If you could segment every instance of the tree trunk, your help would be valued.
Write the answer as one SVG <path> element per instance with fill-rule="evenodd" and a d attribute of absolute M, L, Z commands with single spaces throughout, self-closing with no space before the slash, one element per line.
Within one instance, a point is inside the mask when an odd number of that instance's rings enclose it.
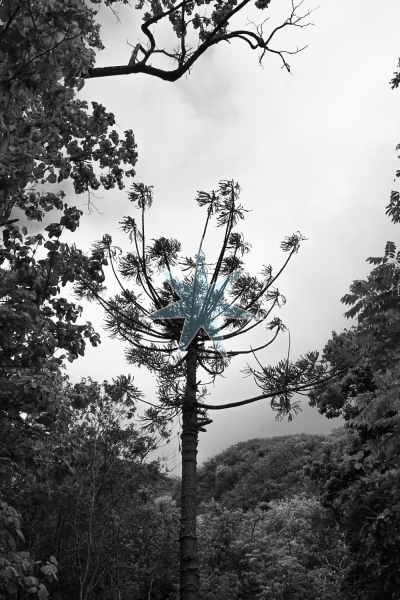
<path fill-rule="evenodd" d="M 196 398 L 197 387 L 196 383 L 197 351 L 196 343 L 194 340 L 189 347 L 186 359 L 187 372 L 186 377 L 186 392 L 182 409 L 182 475 L 181 498 L 180 553 L 180 600 L 199 600 L 199 571 L 197 555 L 196 519 L 197 505 L 196 481 L 197 477 L 197 455 L 198 433 Z"/>

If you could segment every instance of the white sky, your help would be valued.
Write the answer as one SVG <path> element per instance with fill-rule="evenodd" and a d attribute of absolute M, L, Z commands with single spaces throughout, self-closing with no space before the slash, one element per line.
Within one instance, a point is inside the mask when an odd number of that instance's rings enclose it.
<path fill-rule="evenodd" d="M 139 149 L 136 180 L 154 186 L 155 202 L 148 214 L 147 238 L 174 237 L 182 242 L 184 255 L 192 255 L 197 251 L 205 213 L 193 202 L 197 190 L 215 190 L 220 179 L 235 179 L 242 186 L 242 204 L 251 211 L 240 229 L 253 247 L 245 266 L 254 274 L 269 262 L 277 269 L 284 258 L 278 244 L 286 236 L 299 229 L 308 239 L 277 285 L 287 299 L 287 305 L 277 313 L 291 330 L 292 359 L 309 350 L 321 350 L 333 332 L 352 325 L 342 317 L 346 307 L 339 302 L 353 280 L 365 277 L 371 269 L 364 259 L 382 254 L 387 239 L 397 242 L 398 233 L 385 214 L 398 162 L 395 148 L 400 139 L 398 108 L 400 94 L 388 85 L 400 54 L 399 41 L 400 3 L 396 0 L 323 0 L 311 19 L 316 26 L 289 32 L 276 47 L 289 49 L 308 44 L 308 49 L 291 59 L 292 76 L 282 69 L 278 57 L 268 55 L 261 70 L 255 52 L 239 41 L 209 50 L 194 67 L 190 76 L 172 84 L 143 75 L 121 76 L 87 81 L 80 97 L 102 103 L 115 114 L 120 131 L 133 129 Z M 199 452 L 200 461 L 241 440 L 300 432 L 327 433 L 342 421 L 329 421 L 307 406 L 307 398 L 302 399 L 303 410 L 292 423 L 277 423 L 267 401 L 210 415 L 215 420 L 200 437 Z M 69 372 L 74 381 L 87 374 L 100 381 L 124 373 L 132 372 L 137 386 L 145 391 L 149 400 L 154 398 L 153 380 L 146 371 L 133 369 L 125 363 L 122 342 L 108 340 L 103 333 L 101 346 L 70 366 Z M 117 244 L 127 250 L 128 240 L 117 230 L 122 217 L 135 211 L 123 191 L 98 192 L 103 198 L 96 201 L 100 213 L 84 217 L 80 231 L 70 239 L 84 249 L 105 233 L 110 233 Z M 106 48 L 99 56 L 97 66 L 127 64 L 132 50 L 125 42 L 135 43 L 140 20 L 134 8 L 121 7 L 119 25 L 111 14 L 102 9 L 103 37 Z M 258 387 L 239 373 L 245 362 L 237 359 L 209 395 L 207 403 L 235 401 L 258 394 Z M 287 337 L 260 355 L 263 364 L 273 364 L 287 355 Z M 267 11 L 273 22 L 290 11 L 290 0 L 273 1 Z M 91 304 L 82 317 L 101 328 L 102 312 Z M 219 242 L 217 229 L 203 247 L 209 261 Z M 248 11 L 236 19 L 241 28 L 247 18 L 265 18 L 268 14 Z M 258 341 L 250 336 L 242 339 L 244 350 Z M 177 447 L 175 442 L 165 449 L 168 455 Z M 169 461 L 170 467 L 180 464 L 178 458 Z M 68 201 L 75 203 L 70 190 Z M 316 6 L 308 0 L 307 8 Z"/>

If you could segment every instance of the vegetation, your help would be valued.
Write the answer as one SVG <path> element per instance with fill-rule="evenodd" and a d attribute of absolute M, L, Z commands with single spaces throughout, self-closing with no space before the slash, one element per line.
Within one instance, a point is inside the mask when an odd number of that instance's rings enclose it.
<path fill-rule="evenodd" d="M 34 486 L 49 470 L 60 479 L 75 476 L 81 450 L 76 435 L 71 434 L 74 410 L 86 409 L 99 394 L 95 384 L 84 382 L 71 387 L 63 371 L 65 360 L 72 361 L 84 354 L 86 340 L 97 346 L 99 337 L 90 323 L 79 324 L 80 306 L 61 295 L 61 287 L 71 284 L 88 282 L 100 288 L 104 280 L 104 253 L 100 248 L 88 258 L 81 250 L 60 241 L 64 229 L 75 232 L 83 212 L 66 202 L 64 191 L 38 191 L 38 186 L 59 184 L 71 178 L 76 194 L 86 193 L 89 209 L 93 190 L 125 187 L 124 178 L 134 176 L 137 153 L 133 132 L 127 129 L 122 136 L 113 128 L 116 118 L 97 102 L 93 102 L 91 111 L 86 103 L 76 99 L 75 95 L 83 86 L 86 78 L 120 73 L 119 67 L 106 71 L 95 68 L 96 53 L 103 48 L 96 16 L 99 2 L 86 3 L 76 0 L 66 2 L 48 1 L 3 0 L 0 4 L 0 223 L 2 230 L 0 295 L 1 299 L 1 430 L 2 438 L 0 471 L 6 481 L 14 483 L 22 474 L 33 478 Z M 227 2 L 219 3 L 207 14 L 208 2 L 197 15 L 191 2 L 182 2 L 178 6 L 140 3 L 136 9 L 145 11 L 143 30 L 149 41 L 149 47 L 136 46 L 129 62 L 128 73 L 142 72 L 173 80 L 185 73 L 206 50 L 220 42 L 236 38 L 261 51 L 277 53 L 289 71 L 284 51 L 271 49 L 271 41 L 281 29 L 305 26 L 309 12 L 299 16 L 295 5 L 283 24 L 264 36 L 262 25 L 254 32 L 228 31 L 228 20 L 247 5 L 247 1 L 237 6 Z M 23 538 L 18 514 L 5 500 L 2 509 L 3 565 L 2 586 L 11 595 L 24 591 L 44 597 L 57 572 L 57 560 L 53 554 L 42 570 L 46 582 L 32 575 L 36 564 L 24 550 L 22 555 L 17 549 L 16 536 Z M 157 49 L 149 27 L 168 19 L 181 46 L 177 52 Z M 60 210 L 62 217 L 46 227 L 47 239 L 42 233 L 30 236 L 27 227 L 17 225 L 19 219 L 41 221 L 45 213 Z M 87 549 L 86 568 L 81 567 L 79 594 L 83 598 L 90 594 L 97 571 L 89 576 L 93 549 L 91 541 Z M 179 64 L 174 74 L 149 66 L 148 58 L 161 52 Z M 118 380 L 119 399 L 133 396 L 130 380 Z M 187 32 L 188 25 L 198 34 L 199 48 L 192 52 L 192 33 Z M 269 3 L 257 2 L 257 9 L 267 8 Z M 115 3 L 107 0 L 105 4 L 112 10 Z"/>
<path fill-rule="evenodd" d="M 179 511 L 174 500 L 173 480 L 161 474 L 157 464 L 142 462 L 153 442 L 132 428 L 121 428 L 121 423 L 130 407 L 116 409 L 111 395 L 118 392 L 115 385 L 102 389 L 92 382 L 96 395 L 92 403 L 71 421 L 68 435 L 78 440 L 73 472 L 62 480 L 50 466 L 35 479 L 21 475 L 12 477 L 13 492 L 8 479 L 3 479 L 1 491 L 4 500 L 18 500 L 17 509 L 22 514 L 26 550 L 46 567 L 47 556 L 58 569 L 52 581 L 46 581 L 49 594 L 55 598 L 110 598 L 129 597 L 163 599 L 178 599 L 178 549 Z M 238 599 L 272 597 L 278 599 L 295 592 L 294 598 L 340 597 L 341 570 L 348 559 L 343 535 L 331 510 L 322 508 L 316 494 L 317 487 L 301 473 L 324 449 L 337 447 L 345 436 L 342 431 L 333 436 L 299 436 L 250 441 L 242 445 L 247 460 L 259 455 L 260 447 L 269 449 L 271 456 L 298 448 L 292 465 L 297 477 L 287 478 L 280 491 L 280 499 L 257 503 L 253 508 L 243 510 L 240 503 L 252 504 L 252 489 L 246 497 L 242 488 L 219 502 L 208 494 L 199 494 L 202 502 L 198 525 L 201 597 L 210 600 L 217 597 Z M 238 451 L 236 446 L 214 458 L 215 463 L 234 463 Z M 264 471 L 259 463 L 254 470 L 269 486 L 270 465 L 264 462 Z M 206 464 L 200 472 L 203 483 L 208 472 Z"/>
<path fill-rule="evenodd" d="M 75 289 L 80 297 L 96 300 L 106 311 L 106 325 L 111 335 L 128 344 L 126 355 L 130 364 L 148 369 L 157 379 L 158 403 L 145 401 L 150 406 L 145 415 L 146 426 L 151 432 L 158 430 L 165 436 L 169 423 L 177 416 L 182 416 L 182 467 L 180 548 L 181 598 L 197 600 L 199 591 L 196 531 L 197 448 L 199 431 L 212 422 L 207 411 L 227 409 L 269 398 L 278 418 L 298 412 L 298 403 L 292 401 L 295 391 L 311 389 L 327 377 L 325 364 L 318 360 L 318 353 L 309 353 L 294 363 L 282 361 L 275 367 L 248 368 L 246 372 L 253 375 L 262 393 L 255 397 L 226 404 L 204 404 L 208 386 L 201 377 L 213 382 L 226 371 L 234 357 L 241 355 L 253 355 L 270 345 L 285 328 L 281 320 L 275 317 L 268 321 L 274 308 L 285 302 L 276 285 L 276 281 L 298 249 L 303 238 L 299 232 L 285 238 L 280 247 L 288 255 L 282 267 L 274 274 L 271 266 L 264 266 L 260 278 L 242 271 L 243 257 L 251 249 L 235 226 L 244 218 L 246 211 L 239 202 L 240 186 L 232 181 L 220 181 L 218 190 L 198 193 L 197 204 L 208 211 L 197 257 L 180 256 L 181 246 L 177 240 L 164 237 L 153 240 L 151 245 L 146 245 L 145 213 L 153 204 L 152 189 L 142 184 L 133 184 L 129 197 L 141 212 L 141 228 L 133 217 L 125 217 L 121 227 L 130 237 L 132 251 L 118 255 L 109 234 L 93 246 L 93 258 L 101 256 L 103 262 L 109 262 L 122 292 L 113 298 L 106 298 L 103 284 L 89 276 L 79 278 Z M 264 323 L 267 334 L 266 340 L 260 347 L 226 352 L 222 343 L 247 333 Z M 215 261 L 206 263 L 202 248 L 213 218 L 223 233 L 220 253 Z M 181 280 L 170 270 L 178 264 L 188 274 Z M 166 279 L 160 287 L 156 280 L 160 269 L 166 269 Z M 214 267 L 208 281 L 208 266 Z M 123 281 L 132 283 L 130 289 L 124 286 Z"/>
<path fill-rule="evenodd" d="M 143 22 L 141 29 L 142 41 L 137 43 L 125 58 L 121 58 L 121 64 L 107 67 L 95 67 L 95 52 L 105 49 L 100 36 L 100 27 L 96 17 L 101 5 L 105 5 L 118 18 L 115 8 L 122 2 L 115 0 L 89 0 L 88 4 L 80 0 L 70 0 L 66 2 L 43 0 L 28 1 L 22 0 L 2 0 L 0 8 L 2 54 L 4 58 L 2 80 L 5 89 L 12 87 L 14 93 L 18 90 L 43 94 L 45 101 L 51 99 L 54 90 L 49 89 L 48 82 L 56 86 L 61 95 L 56 102 L 63 100 L 62 93 L 77 87 L 81 88 L 87 78 L 143 73 L 169 81 L 175 81 L 188 72 L 202 55 L 221 42 L 245 42 L 247 47 L 258 52 L 260 64 L 267 53 L 276 54 L 290 73 L 288 55 L 299 53 L 302 49 L 291 50 L 274 49 L 275 42 L 282 30 L 305 27 L 311 24 L 308 18 L 314 9 L 303 10 L 302 1 L 297 5 L 293 2 L 287 18 L 277 26 L 265 31 L 264 23 L 246 23 L 244 19 L 237 21 L 236 16 L 242 17 L 244 10 L 253 4 L 248 0 L 238 3 L 231 0 L 222 0 L 214 4 L 207 0 L 184 0 L 178 3 L 142 0 L 130 10 L 137 11 Z M 255 0 L 254 5 L 260 11 L 268 10 L 271 0 Z M 165 59 L 173 68 L 165 68 Z M 230 28 L 232 20 L 236 21 L 236 27 Z M 158 45 L 158 36 L 162 40 L 163 46 Z M 129 5 L 128 0 L 122 0 L 123 5 Z"/>
<path fill-rule="evenodd" d="M 227 509 L 216 503 L 211 503 L 200 517 L 199 531 L 201 548 L 200 554 L 202 569 L 202 596 L 208 600 L 219 598 L 241 600 L 247 598 L 255 599 L 280 598 L 343 598 L 340 588 L 342 578 L 341 573 L 346 561 L 346 548 L 341 534 L 328 510 L 322 508 L 316 498 L 299 495 L 287 500 L 272 501 L 269 510 L 256 509 L 246 512 L 239 509 Z"/>
<path fill-rule="evenodd" d="M 345 362 L 352 365 L 346 375 L 332 385 L 316 387 L 311 396 L 311 403 L 329 417 L 344 414 L 353 436 L 344 454 L 323 457 L 309 473 L 321 484 L 323 503 L 336 511 L 348 539 L 351 562 L 345 583 L 350 593 L 369 600 L 398 598 L 400 521 L 398 500 L 400 496 L 399 391 L 399 291 L 400 257 L 393 242 L 387 242 L 383 257 L 372 257 L 367 261 L 374 266 L 366 281 L 354 281 L 349 292 L 341 301 L 353 307 L 346 313 L 348 317 L 357 317 L 358 326 L 333 337 L 324 349 L 325 356 L 333 365 Z M 399 223 L 399 194 L 393 191 L 386 211 L 394 223 Z"/>
<path fill-rule="evenodd" d="M 224 41 L 244 42 L 252 49 L 277 54 L 288 71 L 287 52 L 274 50 L 272 43 L 282 29 L 307 26 L 310 10 L 300 14 L 294 3 L 288 19 L 265 35 L 260 24 L 254 30 L 228 27 L 233 18 L 250 3 L 230 1 L 139 2 L 146 42 L 135 45 L 128 64 L 96 68 L 96 54 L 103 46 L 96 17 L 98 0 L 1 0 L 0 9 L 0 387 L 0 598 L 13 600 L 27 597 L 90 600 L 174 600 L 200 597 L 204 600 L 332 600 L 398 600 L 400 587 L 399 300 L 400 252 L 388 241 L 383 256 L 368 259 L 374 268 L 366 281 L 355 281 L 343 300 L 358 325 L 331 338 L 320 361 L 317 353 L 310 353 L 292 364 L 288 359 L 273 367 L 248 368 L 262 391 L 259 396 L 222 405 L 208 405 L 198 376 L 201 369 L 213 380 L 225 371 L 233 357 L 258 350 L 223 351 L 220 343 L 252 329 L 245 314 L 260 317 L 254 326 L 266 322 L 270 344 L 284 327 L 279 319 L 267 320 L 273 308 L 284 300 L 274 286 L 277 276 L 268 265 L 260 278 L 236 273 L 250 247 L 234 228 L 246 213 L 239 203 L 239 186 L 232 181 L 221 181 L 217 191 L 198 194 L 198 204 L 207 210 L 203 240 L 212 216 L 223 230 L 221 251 L 214 264 L 211 285 L 222 275 L 232 286 L 229 309 L 213 348 L 201 326 L 182 346 L 187 355 L 174 358 L 184 327 L 182 314 L 161 313 L 179 299 L 170 268 L 179 262 L 187 271 L 181 290 L 195 282 L 200 257 L 181 257 L 179 242 L 163 237 L 146 246 L 144 213 L 152 204 L 151 188 L 134 183 L 129 197 L 141 209 L 141 227 L 130 217 L 123 223 L 134 249 L 120 258 L 107 235 L 89 254 L 62 241 L 63 231 L 76 231 L 83 213 L 67 201 L 64 191 L 39 191 L 38 186 L 72 181 L 76 195 L 85 193 L 90 208 L 92 191 L 125 187 L 125 178 L 134 177 L 137 153 L 133 131 L 117 132 L 115 116 L 95 101 L 90 107 L 75 97 L 88 78 L 143 72 L 173 82 L 187 72 L 208 49 Z M 343 414 L 347 427 L 329 436 L 291 436 L 240 443 L 206 462 L 197 473 L 196 452 L 198 432 L 210 422 L 209 411 L 229 408 L 268 398 L 279 415 L 292 415 L 298 408 L 292 394 L 308 391 L 311 405 L 329 418 Z M 149 368 L 158 377 L 160 402 L 150 407 L 145 428 L 139 430 L 133 420 L 141 394 L 130 377 L 118 376 L 110 383 L 87 379 L 72 385 L 63 367 L 84 354 L 87 341 L 96 346 L 101 340 L 90 322 L 80 322 L 81 307 L 60 290 L 71 284 L 79 294 L 99 300 L 107 310 L 109 331 L 127 342 L 129 363 Z M 162 473 L 160 463 L 148 461 L 149 452 L 168 436 L 169 419 L 182 414 L 183 477 L 179 485 Z M 104 267 L 108 264 L 140 291 L 123 288 L 118 297 L 106 299 Z M 59 211 L 59 218 L 33 236 L 19 220 L 40 222 L 50 211 Z M 158 47 L 154 36 L 161 22 L 170 24 L 171 46 Z M 298 232 L 283 241 L 282 249 L 290 260 L 303 238 Z M 394 223 L 400 223 L 400 194 L 393 191 L 387 213 Z M 159 287 L 154 280 L 161 266 L 169 272 L 170 282 Z M 172 60 L 173 69 L 153 64 L 160 56 Z M 271 2 L 256 0 L 256 8 L 266 10 Z M 201 506 L 196 520 L 196 487 Z M 399 87 L 399 73 L 395 73 L 391 86 Z M 146 306 L 139 295 L 144 290 L 149 300 Z M 146 317 L 159 311 L 150 325 Z M 115 0 L 104 1 L 112 11 Z"/>
<path fill-rule="evenodd" d="M 241 442 L 208 460 L 200 467 L 198 475 L 198 493 L 202 502 L 209 502 L 213 499 L 221 503 L 227 508 L 240 508 L 246 511 L 261 506 L 266 509 L 271 501 L 289 499 L 296 495 L 316 491 L 310 485 L 310 480 L 304 478 L 304 465 L 307 458 L 313 460 L 318 457 L 325 442 L 325 436 L 300 434 L 300 435 L 248 440 L 247 442 Z"/>
<path fill-rule="evenodd" d="M 133 416 L 137 390 L 123 377 L 111 384 L 105 382 L 102 387 L 93 382 L 84 382 L 91 390 L 90 402 L 85 409 L 70 411 L 67 430 L 60 438 L 55 460 L 45 464 L 32 475 L 25 471 L 10 472 L 3 478 L 0 489 L 5 504 L 11 501 L 22 517 L 24 533 L 24 551 L 13 555 L 13 565 L 7 563 L 7 555 L 3 558 L 2 585 L 10 598 L 14 597 L 18 585 L 25 588 L 29 582 L 29 593 L 38 592 L 38 597 L 46 597 L 48 592 L 54 597 L 87 599 L 92 598 L 147 597 L 150 588 L 154 597 L 166 597 L 167 591 L 176 587 L 176 572 L 173 568 L 177 554 L 171 538 L 175 534 L 176 514 L 171 503 L 163 498 L 171 484 L 160 472 L 158 463 L 144 462 L 145 457 L 154 447 L 154 439 L 139 433 L 133 425 L 125 422 Z M 70 473 L 66 476 L 59 472 L 57 463 L 67 455 Z M 18 555 L 28 562 L 34 575 L 27 574 L 27 568 L 17 560 Z"/>

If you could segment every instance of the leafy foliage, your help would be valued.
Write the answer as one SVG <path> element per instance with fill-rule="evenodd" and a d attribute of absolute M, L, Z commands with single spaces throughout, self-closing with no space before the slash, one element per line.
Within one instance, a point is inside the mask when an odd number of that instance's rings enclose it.
<path fill-rule="evenodd" d="M 352 560 L 344 583 L 350 594 L 358 592 L 364 600 L 398 599 L 399 579 L 399 554 L 400 524 L 398 507 L 400 474 L 399 463 L 400 451 L 399 438 L 400 416 L 399 391 L 400 387 L 399 352 L 399 280 L 400 266 L 395 244 L 388 241 L 383 257 L 368 258 L 374 267 L 366 281 L 355 281 L 342 301 L 353 307 L 345 314 L 358 319 L 358 327 L 333 338 L 324 349 L 327 357 L 331 362 L 344 361 L 357 357 L 357 364 L 333 387 L 321 387 L 313 392 L 311 402 L 328 415 L 337 413 L 343 410 L 354 433 L 354 441 L 341 456 L 325 457 L 314 473 L 324 481 L 325 501 L 341 513 L 341 520 L 346 531 Z M 391 217 L 396 222 L 396 212 Z"/>
<path fill-rule="evenodd" d="M 116 598 L 120 594 L 138 597 L 151 591 L 153 598 L 165 597 L 168 589 L 174 590 L 174 576 L 170 565 L 176 558 L 176 548 L 173 543 L 176 526 L 176 510 L 167 495 L 170 484 L 161 474 L 157 463 L 143 464 L 143 460 L 154 447 L 155 440 L 140 434 L 131 423 L 127 425 L 126 421 L 134 416 L 136 399 L 141 395 L 128 378 L 120 377 L 111 384 L 106 382 L 101 386 L 94 382 L 86 382 L 92 389 L 91 400 L 87 407 L 70 413 L 67 432 L 60 439 L 57 454 L 67 455 L 71 466 L 69 476 L 59 479 L 57 458 L 46 463 L 33 479 L 23 471 L 12 476 L 14 490 L 10 491 L 9 480 L 5 479 L 0 489 L 3 497 L 14 501 L 23 516 L 25 533 L 20 542 L 24 549 L 21 555 L 35 566 L 50 553 L 58 558 L 41 566 L 41 572 L 50 575 L 50 565 L 59 564 L 58 580 L 51 583 L 51 591 L 61 598 L 76 596 L 84 598 Z"/>
<path fill-rule="evenodd" d="M 321 504 L 332 511 L 345 537 L 348 549 L 348 560 L 343 579 L 342 588 L 348 598 L 358 597 L 364 600 L 391 600 L 397 598 L 398 586 L 396 580 L 398 569 L 396 554 L 396 538 L 398 534 L 398 523 L 396 519 L 398 501 L 392 497 L 396 488 L 396 475 L 387 466 L 385 459 L 380 458 L 372 469 L 362 463 L 364 451 L 357 432 L 352 432 L 338 444 L 328 449 L 320 458 L 312 462 L 305 472 L 318 483 L 321 493 Z"/>
<path fill-rule="evenodd" d="M 342 372 L 341 376 L 333 380 L 312 389 L 309 393 L 310 405 L 317 406 L 319 412 L 329 418 L 345 417 L 346 422 L 358 413 L 354 405 L 354 398 L 360 394 L 374 390 L 373 373 L 371 366 L 371 359 L 363 353 L 360 338 L 361 330 L 354 327 L 339 334 L 332 332 L 332 339 L 328 341 L 323 351 L 323 359 L 329 363 L 333 372 Z"/>
<path fill-rule="evenodd" d="M 340 533 L 327 510 L 322 509 L 316 498 L 309 498 L 305 495 L 299 495 L 287 500 L 272 501 L 268 510 L 254 509 L 245 513 L 240 509 L 227 509 L 214 502 L 205 507 L 205 511 L 199 518 L 200 554 L 202 577 L 202 598 L 209 600 L 280 599 L 289 596 L 296 599 L 343 598 L 340 589 L 341 578 L 340 571 L 346 559 L 346 549 Z"/>
<path fill-rule="evenodd" d="M 24 522 L 25 548 L 36 561 L 53 553 L 59 564 L 58 580 L 50 583 L 50 593 L 62 600 L 81 594 L 89 600 L 112 599 L 125 596 L 161 600 L 178 598 L 178 560 L 176 540 L 179 512 L 172 499 L 171 480 L 160 474 L 157 463 L 143 464 L 141 460 L 153 443 L 133 429 L 121 426 L 131 408 L 130 401 L 114 404 L 120 393 L 114 385 L 102 388 L 94 384 L 101 396 L 71 420 L 69 435 L 75 435 L 79 442 L 72 473 L 58 485 L 51 476 L 51 466 L 35 481 L 21 474 L 13 481 Z M 208 488 L 212 487 L 212 473 L 206 464 L 200 475 L 203 502 L 198 520 L 201 597 L 205 600 L 281 599 L 290 593 L 297 600 L 327 598 L 349 600 L 340 588 L 348 567 L 348 551 L 334 511 L 321 507 L 313 485 L 305 480 L 299 484 L 305 462 L 315 468 L 318 457 L 342 446 L 346 435 L 338 430 L 333 436 L 292 436 L 252 441 L 227 450 L 216 458 L 217 463 L 230 457 L 230 463 L 248 465 L 268 456 L 270 460 L 264 464 L 264 472 L 258 464 L 253 471 L 263 478 L 264 490 L 270 487 L 276 499 L 253 505 L 254 486 L 248 485 L 244 469 L 239 473 L 236 497 L 223 495 L 220 502 L 208 498 L 204 491 L 209 477 Z M 275 465 L 275 458 L 288 450 L 293 454 L 286 473 Z M 6 481 L 0 488 L 3 496 L 11 495 Z M 259 457 L 260 449 L 266 450 L 265 457 Z M 85 562 L 90 547 L 89 563 Z"/>
<path fill-rule="evenodd" d="M 311 493 L 315 491 L 304 477 L 304 467 L 309 461 L 318 457 L 330 438 L 320 435 L 302 434 L 291 436 L 279 436 L 271 438 L 249 440 L 236 444 L 202 464 L 198 473 L 198 492 L 200 501 L 207 503 L 213 499 L 225 507 L 245 510 L 254 509 L 261 503 L 266 509 L 271 501 L 287 499 L 304 492 Z"/>
<path fill-rule="evenodd" d="M 115 187 L 124 188 L 123 176 L 133 176 L 137 157 L 135 141 L 130 129 L 121 140 L 115 129 L 109 130 L 115 123 L 115 116 L 98 103 L 92 102 L 93 112 L 89 115 L 87 102 L 74 99 L 75 91 L 84 85 L 83 76 L 94 62 L 96 49 L 103 48 L 99 35 L 99 27 L 94 21 L 95 12 L 79 0 L 64 2 L 43 0 L 27 1 L 3 0 L 0 4 L 0 64 L 0 104 L 1 108 L 0 129 L 0 185 L 1 225 L 7 222 L 14 207 L 22 209 L 28 218 L 40 220 L 45 212 L 53 208 L 62 208 L 62 194 L 34 191 L 37 184 L 58 184 L 68 178 L 72 178 L 76 194 L 88 191 L 90 203 L 90 190 L 96 190 L 102 185 L 106 190 Z M 93 168 L 92 161 L 96 161 L 103 174 L 97 175 Z M 128 164 L 128 169 L 123 169 L 122 164 Z"/>
<path fill-rule="evenodd" d="M 57 561 L 53 555 L 39 570 L 38 565 L 30 556 L 28 552 L 22 551 L 15 551 L 20 540 L 24 541 L 24 537 L 20 529 L 22 522 L 21 515 L 13 508 L 3 501 L 0 502 L 0 549 L 1 553 L 0 562 L 0 593 L 6 592 L 9 597 L 15 597 L 15 594 L 21 589 L 30 594 L 37 594 L 38 600 L 46 600 L 48 594 L 45 583 L 51 582 L 57 579 Z"/>
<path fill-rule="evenodd" d="M 79 211 L 65 207 L 63 216 L 59 224 L 47 226 L 48 240 L 41 234 L 29 237 L 25 228 L 21 229 L 12 223 L 3 228 L 3 241 L 0 247 L 0 325 L 0 399 L 2 448 L 0 452 L 1 468 L 3 472 L 12 464 L 19 466 L 35 463 L 41 455 L 44 437 L 49 436 L 57 443 L 57 435 L 66 428 L 69 401 L 78 406 L 88 401 L 90 390 L 73 393 L 66 399 L 64 377 L 61 368 L 65 357 L 72 361 L 84 354 L 86 340 L 95 346 L 99 343 L 99 337 L 90 323 L 76 324 L 81 312 L 80 307 L 60 295 L 60 288 L 76 277 L 76 270 L 91 268 L 98 273 L 102 266 L 93 262 L 88 263 L 81 252 L 62 243 L 59 238 L 64 228 L 73 229 L 80 215 Z"/>

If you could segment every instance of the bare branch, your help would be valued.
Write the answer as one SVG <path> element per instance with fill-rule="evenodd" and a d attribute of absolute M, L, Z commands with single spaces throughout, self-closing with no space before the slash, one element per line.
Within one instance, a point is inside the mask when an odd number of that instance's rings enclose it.
<path fill-rule="evenodd" d="M 198 405 L 203 408 L 209 410 L 221 410 L 246 405 L 258 401 L 262 399 L 272 398 L 281 395 L 286 394 L 290 394 L 309 389 L 318 385 L 322 384 L 329 379 L 338 377 L 338 373 L 336 373 L 329 378 L 316 380 L 312 382 L 308 382 L 305 384 L 291 388 L 283 388 L 270 392 L 256 396 L 252 398 L 236 402 L 226 404 L 222 405 L 208 405 L 204 404 Z"/>
<path fill-rule="evenodd" d="M 263 28 L 265 21 L 258 26 L 250 22 L 255 28 L 256 32 L 240 29 L 228 32 L 227 27 L 231 18 L 249 4 L 250 0 L 244 0 L 226 14 L 202 40 L 195 51 L 186 46 L 186 29 L 193 19 L 185 20 L 185 9 L 190 0 L 185 0 L 167 11 L 160 13 L 145 21 L 141 28 L 149 43 L 147 51 L 140 43 L 135 47 L 136 55 L 127 65 L 104 67 L 95 67 L 88 70 L 88 78 L 135 74 L 141 73 L 157 77 L 163 80 L 172 82 L 176 81 L 186 74 L 197 60 L 211 47 L 225 41 L 236 39 L 244 41 L 253 50 L 262 49 L 259 59 L 260 64 L 267 52 L 278 55 L 282 59 L 284 67 L 290 72 L 290 67 L 284 55 L 294 55 L 304 50 L 307 46 L 292 51 L 272 49 L 270 45 L 278 33 L 285 28 L 290 27 L 303 28 L 313 24 L 309 22 L 303 22 L 317 9 L 310 9 L 303 15 L 297 15 L 297 11 L 303 2 L 296 5 L 292 4 L 291 14 L 282 24 L 274 28 L 265 39 Z M 163 48 L 158 48 L 154 36 L 149 27 L 172 15 L 174 13 L 179 14 L 181 27 L 180 42 L 180 51 L 170 52 Z M 149 59 L 155 54 L 163 54 L 178 62 L 177 68 L 169 70 L 159 68 L 149 64 Z M 139 61 L 136 57 L 139 50 L 144 54 L 143 59 Z"/>

